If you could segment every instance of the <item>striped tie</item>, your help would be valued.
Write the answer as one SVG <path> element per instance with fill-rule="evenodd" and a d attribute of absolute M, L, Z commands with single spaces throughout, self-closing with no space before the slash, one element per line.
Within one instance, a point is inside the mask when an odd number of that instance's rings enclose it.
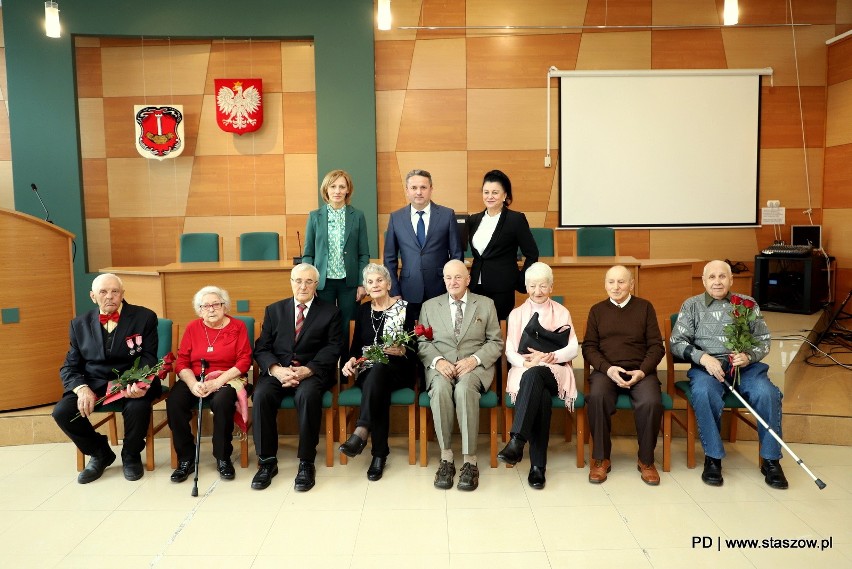
<path fill-rule="evenodd" d="M 297 305 L 298 311 L 295 327 L 295 339 L 298 340 L 300 334 L 303 326 L 304 320 L 304 311 L 306 307 L 305 305 L 301 303 Z"/>

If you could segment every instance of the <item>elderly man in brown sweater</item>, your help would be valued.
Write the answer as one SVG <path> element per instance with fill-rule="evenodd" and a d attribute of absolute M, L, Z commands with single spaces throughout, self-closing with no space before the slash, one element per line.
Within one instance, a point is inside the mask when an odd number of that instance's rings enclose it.
<path fill-rule="evenodd" d="M 611 469 L 611 417 L 615 413 L 618 394 L 626 394 L 631 398 L 639 446 L 637 468 L 643 481 L 650 485 L 659 485 L 660 477 L 654 465 L 654 454 L 662 414 L 661 385 L 656 373 L 657 366 L 666 353 L 655 310 L 649 301 L 631 295 L 635 282 L 629 270 L 623 266 L 614 266 L 606 273 L 605 288 L 610 298 L 591 307 L 582 348 L 584 362 L 593 369 L 589 377 L 589 392 L 587 401 L 590 429 L 594 444 L 589 476 L 589 482 L 597 484 L 604 482 Z"/>

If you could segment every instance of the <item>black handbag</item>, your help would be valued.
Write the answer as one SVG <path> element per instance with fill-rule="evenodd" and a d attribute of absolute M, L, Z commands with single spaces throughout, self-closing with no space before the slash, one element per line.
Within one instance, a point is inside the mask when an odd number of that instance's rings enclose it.
<path fill-rule="evenodd" d="M 534 312 L 532 316 L 522 332 L 518 348 L 518 353 L 522 355 L 528 354 L 530 348 L 547 353 L 558 351 L 568 345 L 571 329 L 571 325 L 564 325 L 553 331 L 547 330 L 540 325 L 538 318 L 539 314 Z"/>

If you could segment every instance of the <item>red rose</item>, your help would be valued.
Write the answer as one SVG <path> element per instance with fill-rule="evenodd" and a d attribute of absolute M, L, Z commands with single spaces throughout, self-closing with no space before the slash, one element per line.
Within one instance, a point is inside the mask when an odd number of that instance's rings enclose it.
<path fill-rule="evenodd" d="M 742 299 L 742 303 L 745 308 L 748 309 L 754 309 L 756 305 L 756 303 L 755 302 L 749 299 Z"/>
<path fill-rule="evenodd" d="M 730 302 L 734 305 L 739 305 L 743 303 L 743 299 L 737 295 L 732 295 Z"/>
<path fill-rule="evenodd" d="M 741 315 L 738 309 L 738 308 L 735 307 L 732 311 L 731 314 L 734 318 L 739 318 Z"/>
<path fill-rule="evenodd" d="M 431 327 L 426 327 L 421 324 L 417 324 L 414 329 L 414 333 L 418 336 L 422 336 L 426 338 L 426 340 L 431 341 L 433 340 L 433 332 Z"/>

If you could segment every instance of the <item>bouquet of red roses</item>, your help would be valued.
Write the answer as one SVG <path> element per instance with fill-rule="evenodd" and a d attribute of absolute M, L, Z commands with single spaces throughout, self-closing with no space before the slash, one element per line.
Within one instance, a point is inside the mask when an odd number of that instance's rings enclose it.
<path fill-rule="evenodd" d="M 731 313 L 732 322 L 724 327 L 724 331 L 726 336 L 725 347 L 733 351 L 728 357 L 731 364 L 729 372 L 735 386 L 740 381 L 740 368 L 732 364 L 734 353 L 745 353 L 758 345 L 751 331 L 751 325 L 757 318 L 755 302 L 747 298 L 743 298 L 737 295 L 731 295 L 732 308 Z"/>
<path fill-rule="evenodd" d="M 131 368 L 122 373 L 117 370 L 113 369 L 117 376 L 116 380 L 112 380 L 108 383 L 106 394 L 95 402 L 95 407 L 113 402 L 123 397 L 128 386 L 135 384 L 139 389 L 148 390 L 155 376 L 162 380 L 172 370 L 175 357 L 170 351 L 153 366 L 138 367 L 142 356 L 136 358 Z M 78 413 L 72 418 L 72 421 L 80 418 L 82 414 Z"/>
<path fill-rule="evenodd" d="M 421 324 L 417 324 L 412 331 L 397 330 L 391 331 L 382 335 L 381 342 L 363 348 L 364 355 L 356 361 L 356 366 L 362 366 L 369 367 L 376 363 L 389 363 L 387 355 L 384 351 L 386 347 L 403 346 L 407 349 L 413 350 L 411 344 L 414 339 L 421 336 L 430 341 L 433 339 L 433 332 L 431 327 L 426 327 Z"/>

